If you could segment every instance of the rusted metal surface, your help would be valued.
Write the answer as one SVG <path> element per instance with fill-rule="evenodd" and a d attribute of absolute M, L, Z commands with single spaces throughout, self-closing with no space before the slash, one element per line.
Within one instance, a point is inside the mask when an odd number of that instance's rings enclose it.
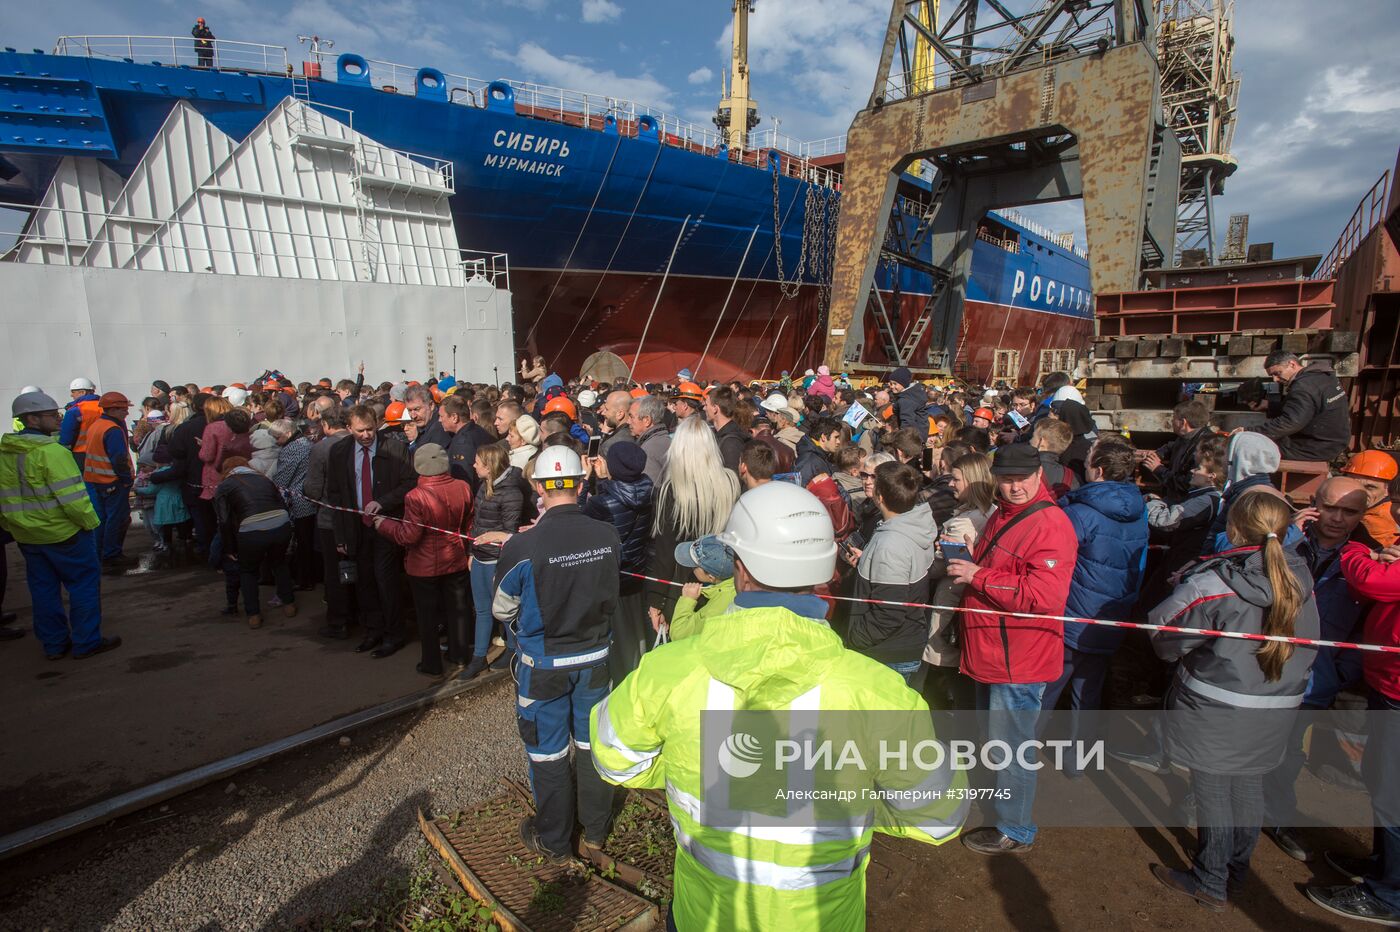
<path fill-rule="evenodd" d="M 445 861 L 466 892 L 495 911 L 495 922 L 506 932 L 570 932 L 574 930 L 628 930 L 632 932 L 661 928 L 662 916 L 658 906 L 622 888 L 575 860 L 556 866 L 528 851 L 519 839 L 518 822 L 532 812 L 515 791 L 509 791 L 474 808 L 449 817 L 430 819 L 420 811 L 418 820 L 424 836 Z"/>
<path fill-rule="evenodd" d="M 1268 330 L 1325 330 L 1334 327 L 1333 281 L 1293 280 L 1245 284 L 1228 284 L 1209 287 L 1174 288 L 1099 295 L 1095 301 L 1100 336 L 1128 336 L 1150 334 L 1218 334 Z"/>
<path fill-rule="evenodd" d="M 856 115 L 849 133 L 825 362 L 838 368 L 860 330 L 857 315 L 864 312 L 900 171 L 914 159 L 959 153 L 1067 132 L 1077 138 L 1076 159 L 1060 173 L 1078 175 L 1082 191 L 1093 288 L 1096 293 L 1129 291 L 1139 287 L 1139 267 L 1147 205 L 1147 179 L 1158 118 L 1157 71 L 1152 49 L 1136 41 L 1103 52 L 997 77 L 973 88 L 957 87 L 869 108 Z M 973 205 L 966 202 L 967 178 L 954 178 L 945 199 L 949 208 L 959 210 L 967 262 L 955 271 L 955 291 L 961 295 L 976 219 L 965 214 L 1008 204 L 996 201 L 997 178 L 983 178 L 982 189 L 991 201 Z M 1062 187 L 1051 191 L 1043 199 L 1070 197 L 1082 192 Z M 1008 177 L 1004 196 L 1014 197 Z"/>
<path fill-rule="evenodd" d="M 1095 410 L 1092 415 L 1096 426 L 1101 429 L 1128 431 L 1134 434 L 1172 434 L 1171 421 L 1172 409 L 1132 409 L 1128 410 Z M 1257 426 L 1265 421 L 1264 415 L 1249 411 L 1215 411 L 1211 417 L 1212 425 L 1224 431 Z"/>
<path fill-rule="evenodd" d="M 1168 379 L 1206 382 L 1267 377 L 1264 367 L 1265 356 L 1258 355 L 1245 357 L 1212 356 L 1131 358 L 1125 359 L 1092 357 L 1088 362 L 1086 375 L 1089 380 L 1138 379 Z M 1355 376 L 1358 368 L 1358 355 L 1354 353 L 1337 356 L 1319 353 L 1300 356 L 1305 364 L 1318 360 L 1331 361 L 1339 378 Z"/>

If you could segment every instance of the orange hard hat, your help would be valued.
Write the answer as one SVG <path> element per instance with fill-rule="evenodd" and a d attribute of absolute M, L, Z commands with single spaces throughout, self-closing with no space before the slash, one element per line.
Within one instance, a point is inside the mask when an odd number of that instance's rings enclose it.
<path fill-rule="evenodd" d="M 676 395 L 677 398 L 684 398 L 699 401 L 704 399 L 705 391 L 696 382 L 689 381 L 679 383 Z"/>
<path fill-rule="evenodd" d="M 130 407 L 132 402 L 123 394 L 119 392 L 112 391 L 103 394 L 98 400 L 99 407 L 104 410 L 111 408 Z"/>
<path fill-rule="evenodd" d="M 434 401 L 440 403 L 445 396 L 444 392 L 435 385 L 428 389 Z"/>
<path fill-rule="evenodd" d="M 206 394 L 213 394 L 213 389 L 209 386 L 205 386 L 200 388 L 200 392 Z"/>
<path fill-rule="evenodd" d="M 1352 456 L 1342 474 L 1389 482 L 1395 479 L 1400 470 L 1394 457 L 1380 450 L 1367 450 Z"/>
<path fill-rule="evenodd" d="M 196 22 L 201 24 L 205 23 L 205 18 L 201 17 L 197 17 L 197 18 Z"/>
<path fill-rule="evenodd" d="M 234 382 L 229 385 L 230 388 L 235 388 L 243 390 L 246 390 L 247 388 L 246 384 L 241 382 Z"/>
<path fill-rule="evenodd" d="M 393 401 L 387 407 L 385 413 L 385 421 L 388 423 L 405 423 L 411 420 L 411 418 L 406 411 L 406 407 L 403 402 Z"/>
<path fill-rule="evenodd" d="M 974 418 L 984 418 L 990 422 L 996 420 L 996 414 L 992 409 L 984 407 L 980 407 L 974 410 L 973 415 Z"/>
<path fill-rule="evenodd" d="M 546 402 L 542 414 L 547 415 L 557 411 L 565 413 L 572 420 L 577 421 L 577 409 L 575 403 L 565 395 L 558 395 Z"/>
<path fill-rule="evenodd" d="M 638 386 L 640 387 L 633 388 L 630 392 L 630 396 L 635 399 L 647 396 L 649 393 L 646 388 Z"/>

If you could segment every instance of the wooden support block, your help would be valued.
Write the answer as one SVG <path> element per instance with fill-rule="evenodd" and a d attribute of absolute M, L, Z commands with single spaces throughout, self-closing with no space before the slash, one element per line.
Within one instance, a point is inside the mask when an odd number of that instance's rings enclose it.
<path fill-rule="evenodd" d="M 1219 395 L 1213 391 L 1208 393 L 1201 393 L 1194 396 L 1194 400 L 1201 402 L 1205 406 L 1208 411 L 1214 412 Z"/>
<path fill-rule="evenodd" d="M 1159 355 L 1160 349 L 1160 341 L 1153 339 L 1143 339 L 1138 342 L 1136 356 L 1139 358 L 1155 358 Z"/>
<path fill-rule="evenodd" d="M 1290 333 L 1281 337 L 1281 350 L 1299 355 L 1308 352 L 1310 339 L 1309 334 L 1305 333 Z"/>
<path fill-rule="evenodd" d="M 1122 396 L 1118 394 L 1103 394 L 1097 407 L 1101 410 L 1122 410 Z"/>
<path fill-rule="evenodd" d="M 1279 345 L 1279 338 L 1268 336 L 1255 336 L 1252 341 L 1252 355 L 1261 356 L 1266 356 L 1277 350 Z"/>
<path fill-rule="evenodd" d="M 1136 357 L 1136 348 L 1138 340 L 1119 340 L 1113 344 L 1113 358 L 1120 359 L 1127 359 Z"/>
<path fill-rule="evenodd" d="M 1339 353 L 1349 353 L 1358 351 L 1359 345 L 1359 334 L 1354 331 L 1343 331 L 1335 330 L 1328 333 L 1328 348 L 1330 352 Z"/>
<path fill-rule="evenodd" d="M 1234 357 L 1238 356 L 1240 357 L 1252 355 L 1254 341 L 1252 337 L 1235 335 L 1237 336 L 1230 336 L 1227 345 L 1227 355 Z"/>
<path fill-rule="evenodd" d="M 1186 341 L 1178 337 L 1171 337 L 1161 341 L 1160 348 L 1160 356 L 1167 358 L 1174 358 L 1182 356 L 1186 354 Z"/>

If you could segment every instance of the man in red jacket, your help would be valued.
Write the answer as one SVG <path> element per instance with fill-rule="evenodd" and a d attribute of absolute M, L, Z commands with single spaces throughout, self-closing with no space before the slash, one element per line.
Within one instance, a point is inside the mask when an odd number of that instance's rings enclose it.
<path fill-rule="evenodd" d="M 1064 613 L 1077 554 L 1077 542 L 1073 527 L 1042 480 L 1038 452 L 1024 443 L 998 449 L 992 468 L 997 484 L 998 505 L 977 541 L 972 560 L 949 560 L 948 576 L 965 585 L 962 608 L 1054 615 Z M 1047 684 L 1056 680 L 1063 670 L 1063 623 L 978 612 L 961 612 L 961 671 L 976 682 L 978 709 L 989 711 L 987 739 L 1005 741 L 1014 751 L 1033 738 Z M 1037 830 L 1032 818 L 1036 773 L 1017 760 L 997 773 L 996 825 L 962 835 L 964 846 L 983 854 L 1026 851 L 1032 847 Z"/>
<path fill-rule="evenodd" d="M 1368 689 L 1368 735 L 1361 773 L 1373 800 L 1373 851 L 1368 858 L 1356 858 L 1329 851 L 1324 856 L 1330 865 L 1354 882 L 1343 886 L 1308 886 L 1304 892 L 1313 902 L 1338 915 L 1379 924 L 1400 925 L 1400 655 L 1367 651 L 1363 656 L 1363 676 Z M 1343 574 L 1356 597 L 1373 601 L 1364 621 L 1362 642 L 1379 645 L 1400 646 L 1400 544 L 1375 553 L 1362 543 L 1347 543 L 1340 554 Z"/>

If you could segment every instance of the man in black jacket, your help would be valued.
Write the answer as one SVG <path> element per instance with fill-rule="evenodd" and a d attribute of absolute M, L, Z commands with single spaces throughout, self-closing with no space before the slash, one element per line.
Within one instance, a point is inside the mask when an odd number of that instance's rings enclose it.
<path fill-rule="evenodd" d="M 1191 475 L 1196 465 L 1196 451 L 1202 439 L 1211 433 L 1209 426 L 1209 411 L 1201 401 L 1195 399 L 1179 403 L 1174 409 L 1171 424 L 1176 437 L 1155 451 L 1146 453 L 1141 464 L 1160 483 L 1162 499 L 1171 504 L 1180 504 L 1191 491 Z"/>
<path fill-rule="evenodd" d="M 403 646 L 405 639 L 400 616 L 399 583 L 403 565 L 403 551 L 373 530 L 371 515 L 402 516 L 404 499 L 418 481 L 406 445 L 380 433 L 378 412 L 366 405 L 357 405 L 349 411 L 349 427 L 354 442 L 336 444 L 329 453 L 326 483 L 329 504 L 363 513 L 336 511 L 332 524 L 337 551 L 356 563 L 355 597 L 366 635 L 355 651 L 371 651 L 374 658 L 389 657 Z"/>
<path fill-rule="evenodd" d="M 495 441 L 473 418 L 472 405 L 466 398 L 454 394 L 446 397 L 438 408 L 437 417 L 442 429 L 451 437 L 445 448 L 448 454 L 451 476 L 469 482 L 475 497 L 479 487 L 480 480 L 474 467 L 477 450 L 482 446 L 489 445 Z"/>
<path fill-rule="evenodd" d="M 707 395 L 704 406 L 706 415 L 716 433 L 716 438 L 724 465 L 738 476 L 738 467 L 744 446 L 752 435 L 733 420 L 737 403 L 736 393 L 729 386 L 721 386 L 711 390 Z"/>
<path fill-rule="evenodd" d="M 1285 395 L 1277 414 L 1253 429 L 1276 442 L 1284 459 L 1327 462 L 1346 451 L 1351 437 L 1348 396 L 1328 363 L 1319 361 L 1304 367 L 1296 355 L 1286 352 L 1275 352 L 1265 359 L 1265 372 L 1284 389 Z"/>
<path fill-rule="evenodd" d="M 195 394 L 191 404 L 193 414 L 170 432 L 167 448 L 172 458 L 170 469 L 159 471 L 157 482 L 175 481 L 180 483 L 181 497 L 192 519 L 195 554 L 202 558 L 207 555 L 215 528 L 211 521 L 212 509 L 203 505 L 200 497 L 201 489 L 202 463 L 199 457 L 199 444 L 208 423 L 202 408 L 213 396 L 206 393 Z"/>
<path fill-rule="evenodd" d="M 834 418 L 823 417 L 813 421 L 809 433 L 800 439 L 797 446 L 796 466 L 801 486 L 806 487 L 821 474 L 834 475 L 836 471 L 831 458 L 841 445 L 841 423 Z"/>
<path fill-rule="evenodd" d="M 929 430 L 926 410 L 928 403 L 926 390 L 923 385 L 914 381 L 908 368 L 902 366 L 893 370 L 888 377 L 888 385 L 893 398 L 894 413 L 897 428 L 911 428 L 919 433 L 921 440 L 927 440 Z"/>

